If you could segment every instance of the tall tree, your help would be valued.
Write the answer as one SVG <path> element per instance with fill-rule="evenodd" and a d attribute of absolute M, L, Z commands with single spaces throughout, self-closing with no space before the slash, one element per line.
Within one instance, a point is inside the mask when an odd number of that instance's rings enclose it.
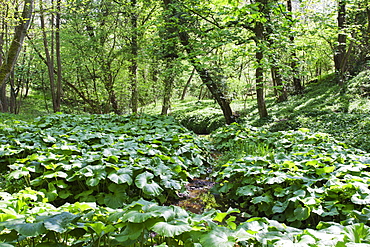
<path fill-rule="evenodd" d="M 56 30 L 55 31 L 56 51 L 56 55 L 57 75 L 57 79 L 55 97 L 55 107 L 54 111 L 56 112 L 60 112 L 61 108 L 62 88 L 62 71 L 61 50 L 61 40 L 60 36 L 61 24 L 61 0 L 57 0 L 56 5 L 56 15 L 55 26 Z"/>
<path fill-rule="evenodd" d="M 18 20 L 18 24 L 15 28 L 14 35 L 13 39 L 6 54 L 7 54 L 5 61 L 0 61 L 0 88 L 4 88 L 9 77 L 14 68 L 15 65 L 22 47 L 23 42 L 30 24 L 33 11 L 33 0 L 25 0 L 22 13 Z M 1 108 L 3 108 L 2 104 L 5 98 L 3 98 L 1 103 Z"/>
<path fill-rule="evenodd" d="M 301 80 L 298 75 L 299 75 L 298 66 L 298 62 L 297 64 L 298 59 L 297 54 L 295 49 L 293 49 L 291 53 L 291 62 L 290 64 L 293 76 L 293 86 L 295 94 L 299 94 L 303 93 L 303 88 Z M 287 0 L 287 9 L 288 13 L 287 15 L 289 23 L 290 28 L 292 29 L 294 21 L 293 16 L 292 0 Z M 291 44 L 294 48 L 295 45 L 294 43 L 295 41 L 295 36 L 291 33 L 289 37 Z"/>
<path fill-rule="evenodd" d="M 175 5 L 172 5 L 172 0 L 163 0 L 164 11 L 163 12 L 163 22 L 162 27 L 160 31 L 161 41 L 162 39 L 162 45 L 160 54 L 162 59 L 164 63 L 163 80 L 164 87 L 163 94 L 163 100 L 161 114 L 166 116 L 170 107 L 170 102 L 172 95 L 174 81 L 175 71 L 175 62 L 178 56 L 177 51 L 177 45 L 178 41 L 177 36 L 178 31 L 176 27 L 176 15 L 177 11 Z"/>
<path fill-rule="evenodd" d="M 264 51 L 264 31 L 265 29 L 264 24 L 264 20 L 266 20 L 266 15 L 268 15 L 268 0 L 256 0 L 258 11 L 261 16 L 255 20 L 254 29 L 253 27 L 254 35 L 254 39 L 256 44 L 256 48 L 255 57 L 257 63 L 255 75 L 256 79 L 256 86 L 257 100 L 258 110 L 260 118 L 264 118 L 268 116 L 267 108 L 266 106 L 264 94 L 265 87 L 264 82 L 265 81 L 264 76 L 264 67 L 263 63 Z"/>
<path fill-rule="evenodd" d="M 343 85 L 344 75 L 346 68 L 346 45 L 347 35 L 345 31 L 346 11 L 346 0 L 339 0 L 338 3 L 338 11 L 337 15 L 338 27 L 338 32 L 337 43 L 335 52 L 334 56 L 335 70 L 337 74 L 338 78 L 339 85 Z"/>
<path fill-rule="evenodd" d="M 48 72 L 49 82 L 52 99 L 53 111 L 56 112 L 60 111 L 60 94 L 58 94 L 58 88 L 56 84 L 59 84 L 61 79 L 61 72 L 60 68 L 61 64 L 60 59 L 60 39 L 56 43 L 59 51 L 57 55 L 59 61 L 57 66 L 57 70 L 58 82 L 56 82 L 55 77 L 55 63 L 54 59 L 55 47 L 55 41 L 56 37 L 60 38 L 59 37 L 59 31 L 57 29 L 58 35 L 56 35 L 54 24 L 55 26 L 55 18 L 54 13 L 51 13 L 49 21 L 50 21 L 50 26 L 46 25 L 45 17 L 46 11 L 45 12 L 44 0 L 39 0 L 40 12 L 40 23 L 42 31 L 44 50 Z M 50 33 L 50 38 L 48 37 L 48 33 Z M 52 5 L 55 2 L 51 1 Z M 51 6 L 52 8 L 55 6 Z M 50 32 L 47 30 L 51 30 Z"/>
<path fill-rule="evenodd" d="M 201 52 L 198 49 L 193 43 L 194 42 L 191 37 L 187 28 L 188 23 L 186 18 L 190 18 L 189 13 L 179 8 L 177 13 L 178 19 L 178 24 L 180 28 L 178 33 L 180 41 L 185 50 L 187 54 L 187 59 L 190 64 L 194 67 L 198 74 L 203 84 L 207 86 L 212 95 L 220 107 L 223 113 L 226 123 L 230 124 L 236 121 L 236 120 L 230 105 L 231 100 L 228 94 L 227 90 L 222 81 L 219 77 L 221 73 L 219 72 L 220 68 L 212 69 L 207 67 L 207 65 L 202 63 L 198 57 Z M 176 0 L 171 0 L 172 5 Z M 217 24 L 214 28 L 218 29 Z"/>
<path fill-rule="evenodd" d="M 138 60 L 137 62 L 138 56 L 138 17 L 137 0 L 132 0 L 130 4 L 130 22 L 132 30 L 131 32 L 129 44 L 130 46 L 130 61 L 129 69 L 131 96 L 131 108 L 133 113 L 137 113 L 138 111 L 138 84 L 137 80 Z"/>

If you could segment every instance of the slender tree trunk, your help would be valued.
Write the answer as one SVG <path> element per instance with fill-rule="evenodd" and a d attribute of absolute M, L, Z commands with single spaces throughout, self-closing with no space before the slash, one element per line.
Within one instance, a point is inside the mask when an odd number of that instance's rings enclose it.
<path fill-rule="evenodd" d="M 367 24 L 367 29 L 365 35 L 365 45 L 367 48 L 367 53 L 370 53 L 370 4 L 368 4 L 368 6 L 366 8 Z"/>
<path fill-rule="evenodd" d="M 71 88 L 83 101 L 91 107 L 91 109 L 95 109 L 97 106 L 97 102 L 93 100 L 92 100 L 82 91 L 72 83 L 71 83 L 67 81 L 62 77 L 62 82 L 67 86 Z M 34 50 L 38 56 L 44 63 L 47 67 L 48 65 L 48 63 L 46 58 L 42 56 L 42 55 L 35 45 L 33 44 L 32 40 L 28 37 Z M 54 75 L 57 75 L 57 72 L 54 68 L 53 74 L 54 72 Z M 47 111 L 49 112 L 48 108 Z"/>
<path fill-rule="evenodd" d="M 170 108 L 175 74 L 174 71 L 175 61 L 178 57 L 176 49 L 176 43 L 179 41 L 175 38 L 177 37 L 178 30 L 176 26 L 178 24 L 174 21 L 174 17 L 176 14 L 176 10 L 174 6 L 172 6 L 172 0 L 163 0 L 164 12 L 163 14 L 164 26 L 162 30 L 160 30 L 160 34 L 163 40 L 162 49 L 162 58 L 165 65 L 165 69 L 163 73 L 163 80 L 164 86 L 163 95 L 162 108 L 161 115 L 167 115 Z"/>
<path fill-rule="evenodd" d="M 294 49 L 291 54 L 291 61 L 290 66 L 292 71 L 293 77 L 293 84 L 294 92 L 297 94 L 302 94 L 303 92 L 303 88 L 301 80 L 298 76 L 299 74 L 298 65 L 297 61 L 298 61 L 297 55 L 295 49 Z M 292 5 L 292 1 L 290 0 L 289 0 L 287 2 L 287 7 L 288 13 L 287 17 L 291 24 L 290 25 L 291 28 L 293 24 Z M 289 40 L 290 38 L 290 44 L 294 46 L 295 39 L 294 35 L 290 35 Z"/>
<path fill-rule="evenodd" d="M 177 23 L 172 27 L 173 29 L 172 33 L 174 34 L 176 33 L 180 40 L 180 42 L 185 49 L 187 53 L 188 57 L 188 61 L 192 64 L 195 70 L 196 70 L 202 81 L 208 88 L 217 102 L 220 106 L 223 112 L 224 117 L 227 124 L 230 124 L 236 120 L 233 115 L 230 105 L 230 101 L 221 85 L 216 81 L 212 77 L 210 73 L 203 64 L 199 63 L 196 56 L 197 52 L 196 51 L 190 42 L 190 37 L 187 31 L 182 28 L 181 32 L 177 26 L 185 26 L 185 23 L 179 12 L 174 5 L 172 6 L 174 13 L 179 16 L 176 21 Z M 172 0 L 163 0 L 164 5 L 168 7 L 175 2 Z M 169 50 L 167 55 L 171 58 L 176 58 L 175 54 Z"/>
<path fill-rule="evenodd" d="M 137 113 L 138 111 L 138 94 L 137 75 L 138 63 L 137 65 L 138 49 L 138 32 L 137 27 L 138 29 L 138 23 L 137 2 L 136 0 L 132 0 L 131 3 L 131 16 L 130 18 L 132 31 L 131 35 L 130 46 L 131 54 L 129 70 L 131 84 L 130 82 L 131 88 L 131 108 L 133 113 Z"/>
<path fill-rule="evenodd" d="M 5 19 L 4 19 L 1 24 L 1 30 L 3 30 L 4 31 L 0 32 L 0 68 L 2 67 L 4 58 L 3 55 L 5 51 L 4 50 L 4 45 L 5 41 L 4 40 L 4 36 L 6 32 L 7 25 L 6 24 Z M 0 84 L 0 112 L 6 112 L 7 105 L 6 92 L 6 83 L 2 83 L 4 84 Z M 8 15 L 6 14 L 8 13 L 4 13 L 4 16 Z"/>
<path fill-rule="evenodd" d="M 17 112 L 17 93 L 15 87 L 15 76 L 14 71 L 13 69 L 9 78 L 10 92 L 9 103 L 8 107 L 9 107 L 8 111 L 11 113 L 16 114 Z"/>
<path fill-rule="evenodd" d="M 60 112 L 61 108 L 61 104 L 62 84 L 62 65 L 61 61 L 60 40 L 60 28 L 61 8 L 61 0 L 57 0 L 57 4 L 56 9 L 57 7 L 56 20 L 56 29 L 55 33 L 56 45 L 56 53 L 57 73 L 56 94 L 55 103 L 55 107 L 54 111 L 56 112 Z"/>
<path fill-rule="evenodd" d="M 337 42 L 338 40 L 338 44 L 334 55 L 335 68 L 338 78 L 339 85 L 343 85 L 344 75 L 346 69 L 345 66 L 346 60 L 345 62 L 346 52 L 346 35 L 344 32 L 345 27 L 346 9 L 346 1 L 344 0 L 340 0 L 338 4 L 338 14 L 337 18 L 338 24 L 338 30 L 339 32 Z"/>
<path fill-rule="evenodd" d="M 273 65 L 271 68 L 271 73 L 274 84 L 274 90 L 277 101 L 278 102 L 282 102 L 286 101 L 288 97 L 287 92 L 283 83 L 282 77 L 278 66 L 277 65 Z"/>
<path fill-rule="evenodd" d="M 48 70 L 49 82 L 52 99 L 53 111 L 57 112 L 56 90 L 55 84 L 54 67 L 54 60 L 52 55 L 53 51 L 53 48 L 50 52 L 49 48 L 49 44 L 46 31 L 45 19 L 44 17 L 43 0 L 40 0 L 40 23 L 42 31 L 44 48 L 45 56 Z"/>
<path fill-rule="evenodd" d="M 195 72 L 195 68 L 194 68 L 191 73 L 191 74 L 186 83 L 183 89 L 182 94 L 180 100 L 184 100 L 187 92 L 187 90 L 191 82 Z"/>
<path fill-rule="evenodd" d="M 256 81 L 256 88 L 257 98 L 258 110 L 260 118 L 264 118 L 268 116 L 264 95 L 264 77 L 263 72 L 264 74 L 263 64 L 262 60 L 264 55 L 263 50 L 262 43 L 264 39 L 264 26 L 262 22 L 258 21 L 256 21 L 254 29 L 255 38 L 256 46 L 256 52 L 255 56 L 257 64 L 256 73 L 255 71 Z M 258 7 L 259 7 L 261 13 L 265 13 L 267 6 L 267 0 L 258 0 L 257 2 L 259 3 Z"/>
<path fill-rule="evenodd" d="M 13 40 L 10 45 L 9 49 L 7 53 L 7 59 L 1 64 L 0 69 L 0 85 L 1 89 L 8 79 L 10 74 L 13 69 L 18 57 L 27 31 L 30 24 L 31 17 L 33 12 L 33 0 L 25 0 L 21 18 L 20 19 L 18 26 L 16 26 Z"/>
<path fill-rule="evenodd" d="M 171 101 L 173 88 L 173 82 L 174 78 L 173 71 L 173 64 L 174 62 L 170 59 L 164 63 L 166 63 L 166 68 L 164 72 L 163 79 L 164 84 L 163 97 L 162 107 L 161 114 L 163 115 L 167 115 L 171 105 Z"/>

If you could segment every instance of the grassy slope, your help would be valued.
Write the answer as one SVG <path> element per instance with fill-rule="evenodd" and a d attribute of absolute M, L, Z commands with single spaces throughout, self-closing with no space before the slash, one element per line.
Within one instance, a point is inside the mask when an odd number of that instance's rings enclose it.
<path fill-rule="evenodd" d="M 366 151 L 370 151 L 370 141 L 368 131 L 370 128 L 370 100 L 352 93 L 345 93 L 337 84 L 333 82 L 333 77 L 329 75 L 320 79 L 318 82 L 307 85 L 303 95 L 291 95 L 288 101 L 281 103 L 276 103 L 273 97 L 267 97 L 266 101 L 269 113 L 269 118 L 263 120 L 259 119 L 256 104 L 256 99 L 249 99 L 245 102 L 239 101 L 233 101 L 232 106 L 233 110 L 240 112 L 241 117 L 238 121 L 254 126 L 263 127 L 271 131 L 290 130 L 295 130 L 299 128 L 308 128 L 314 131 L 328 133 L 340 140 L 348 144 Z M 197 101 L 193 99 L 189 99 L 184 101 L 174 101 L 171 111 L 171 115 L 175 116 L 182 124 L 198 133 L 209 133 L 224 124 L 221 111 L 217 105 L 211 100 L 207 100 Z M 147 108 L 145 112 L 155 113 L 159 112 L 158 108 Z"/>

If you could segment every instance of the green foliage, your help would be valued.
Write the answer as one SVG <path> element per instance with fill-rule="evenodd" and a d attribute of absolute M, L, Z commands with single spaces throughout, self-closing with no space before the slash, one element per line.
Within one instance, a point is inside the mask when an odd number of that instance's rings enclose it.
<path fill-rule="evenodd" d="M 27 189 L 11 195 L 7 193 L 0 193 L 0 246 L 26 246 L 30 247 L 43 246 L 102 246 L 106 247 L 119 246 L 137 247 L 150 246 L 205 246 L 210 247 L 231 246 L 281 246 L 289 244 L 316 246 L 349 246 L 356 243 L 369 243 L 369 227 L 363 224 L 354 224 L 350 226 L 344 226 L 333 223 L 321 224 L 317 230 L 310 229 L 302 230 L 284 225 L 276 221 L 263 218 L 252 218 L 237 226 L 233 214 L 240 212 L 234 209 L 230 209 L 226 212 L 212 210 L 199 215 L 189 213 L 181 208 L 174 206 L 160 206 L 156 203 L 140 199 L 120 209 L 114 209 L 98 206 L 94 203 L 82 203 L 66 204 L 60 207 L 56 207 L 46 202 L 44 193 Z"/>
<path fill-rule="evenodd" d="M 169 198 L 175 198 L 178 192 L 183 191 L 188 179 L 201 176 L 207 170 L 206 151 L 206 145 L 191 133 L 179 125 L 171 118 L 148 116 L 137 116 L 93 115 L 89 116 L 69 115 L 53 115 L 36 119 L 32 125 L 20 122 L 11 127 L 3 126 L 0 133 L 3 143 L 1 147 L 1 164 L 4 169 L 8 168 L 10 172 L 7 176 L 8 181 L 23 179 L 25 185 L 44 192 L 49 201 L 57 205 L 67 202 L 83 201 L 88 202 L 96 201 L 100 204 L 115 208 L 142 197 L 150 199 L 155 199 L 163 203 Z"/>
<path fill-rule="evenodd" d="M 320 133 L 313 133 L 306 129 L 302 129 L 298 131 L 276 132 L 269 132 L 259 129 L 249 129 L 235 124 L 229 128 L 220 129 L 212 135 L 216 148 L 225 150 L 241 143 L 265 143 L 269 148 L 275 150 L 264 155 L 250 155 L 246 153 L 240 158 L 231 159 L 214 175 L 218 184 L 214 189 L 230 205 L 237 205 L 250 216 L 267 217 L 295 227 L 314 227 L 321 221 L 331 221 L 352 223 L 356 222 L 369 223 L 365 216 L 370 209 L 369 204 L 370 193 L 369 186 L 370 176 L 369 172 L 370 164 L 370 156 L 358 150 L 348 148 L 345 144 L 337 142 L 326 134 Z"/>
<path fill-rule="evenodd" d="M 180 105 L 177 105 L 176 109 L 172 114 L 182 125 L 198 134 L 208 134 L 220 127 L 225 126 L 225 121 L 222 112 L 219 108 L 213 101 L 204 101 L 191 102 L 187 102 Z"/>
<path fill-rule="evenodd" d="M 362 97 L 369 97 L 370 95 L 370 70 L 366 70 L 359 73 L 359 74 L 350 80 L 349 80 L 347 84 L 347 88 L 348 92 L 352 94 L 356 94 Z"/>

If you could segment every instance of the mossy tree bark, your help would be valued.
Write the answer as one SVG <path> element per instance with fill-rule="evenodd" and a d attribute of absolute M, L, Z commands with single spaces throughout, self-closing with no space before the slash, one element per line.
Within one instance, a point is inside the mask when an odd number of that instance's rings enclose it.
<path fill-rule="evenodd" d="M 4 88 L 9 77 L 15 65 L 22 47 L 25 36 L 30 25 L 32 15 L 33 11 L 33 4 L 34 4 L 33 0 L 25 0 L 23 9 L 22 14 L 19 20 L 19 24 L 15 28 L 14 37 L 9 47 L 5 61 L 2 62 L 0 68 L 0 88 Z M 0 102 L 1 106 L 4 111 L 3 103 L 5 98 L 2 97 L 2 102 Z"/>

